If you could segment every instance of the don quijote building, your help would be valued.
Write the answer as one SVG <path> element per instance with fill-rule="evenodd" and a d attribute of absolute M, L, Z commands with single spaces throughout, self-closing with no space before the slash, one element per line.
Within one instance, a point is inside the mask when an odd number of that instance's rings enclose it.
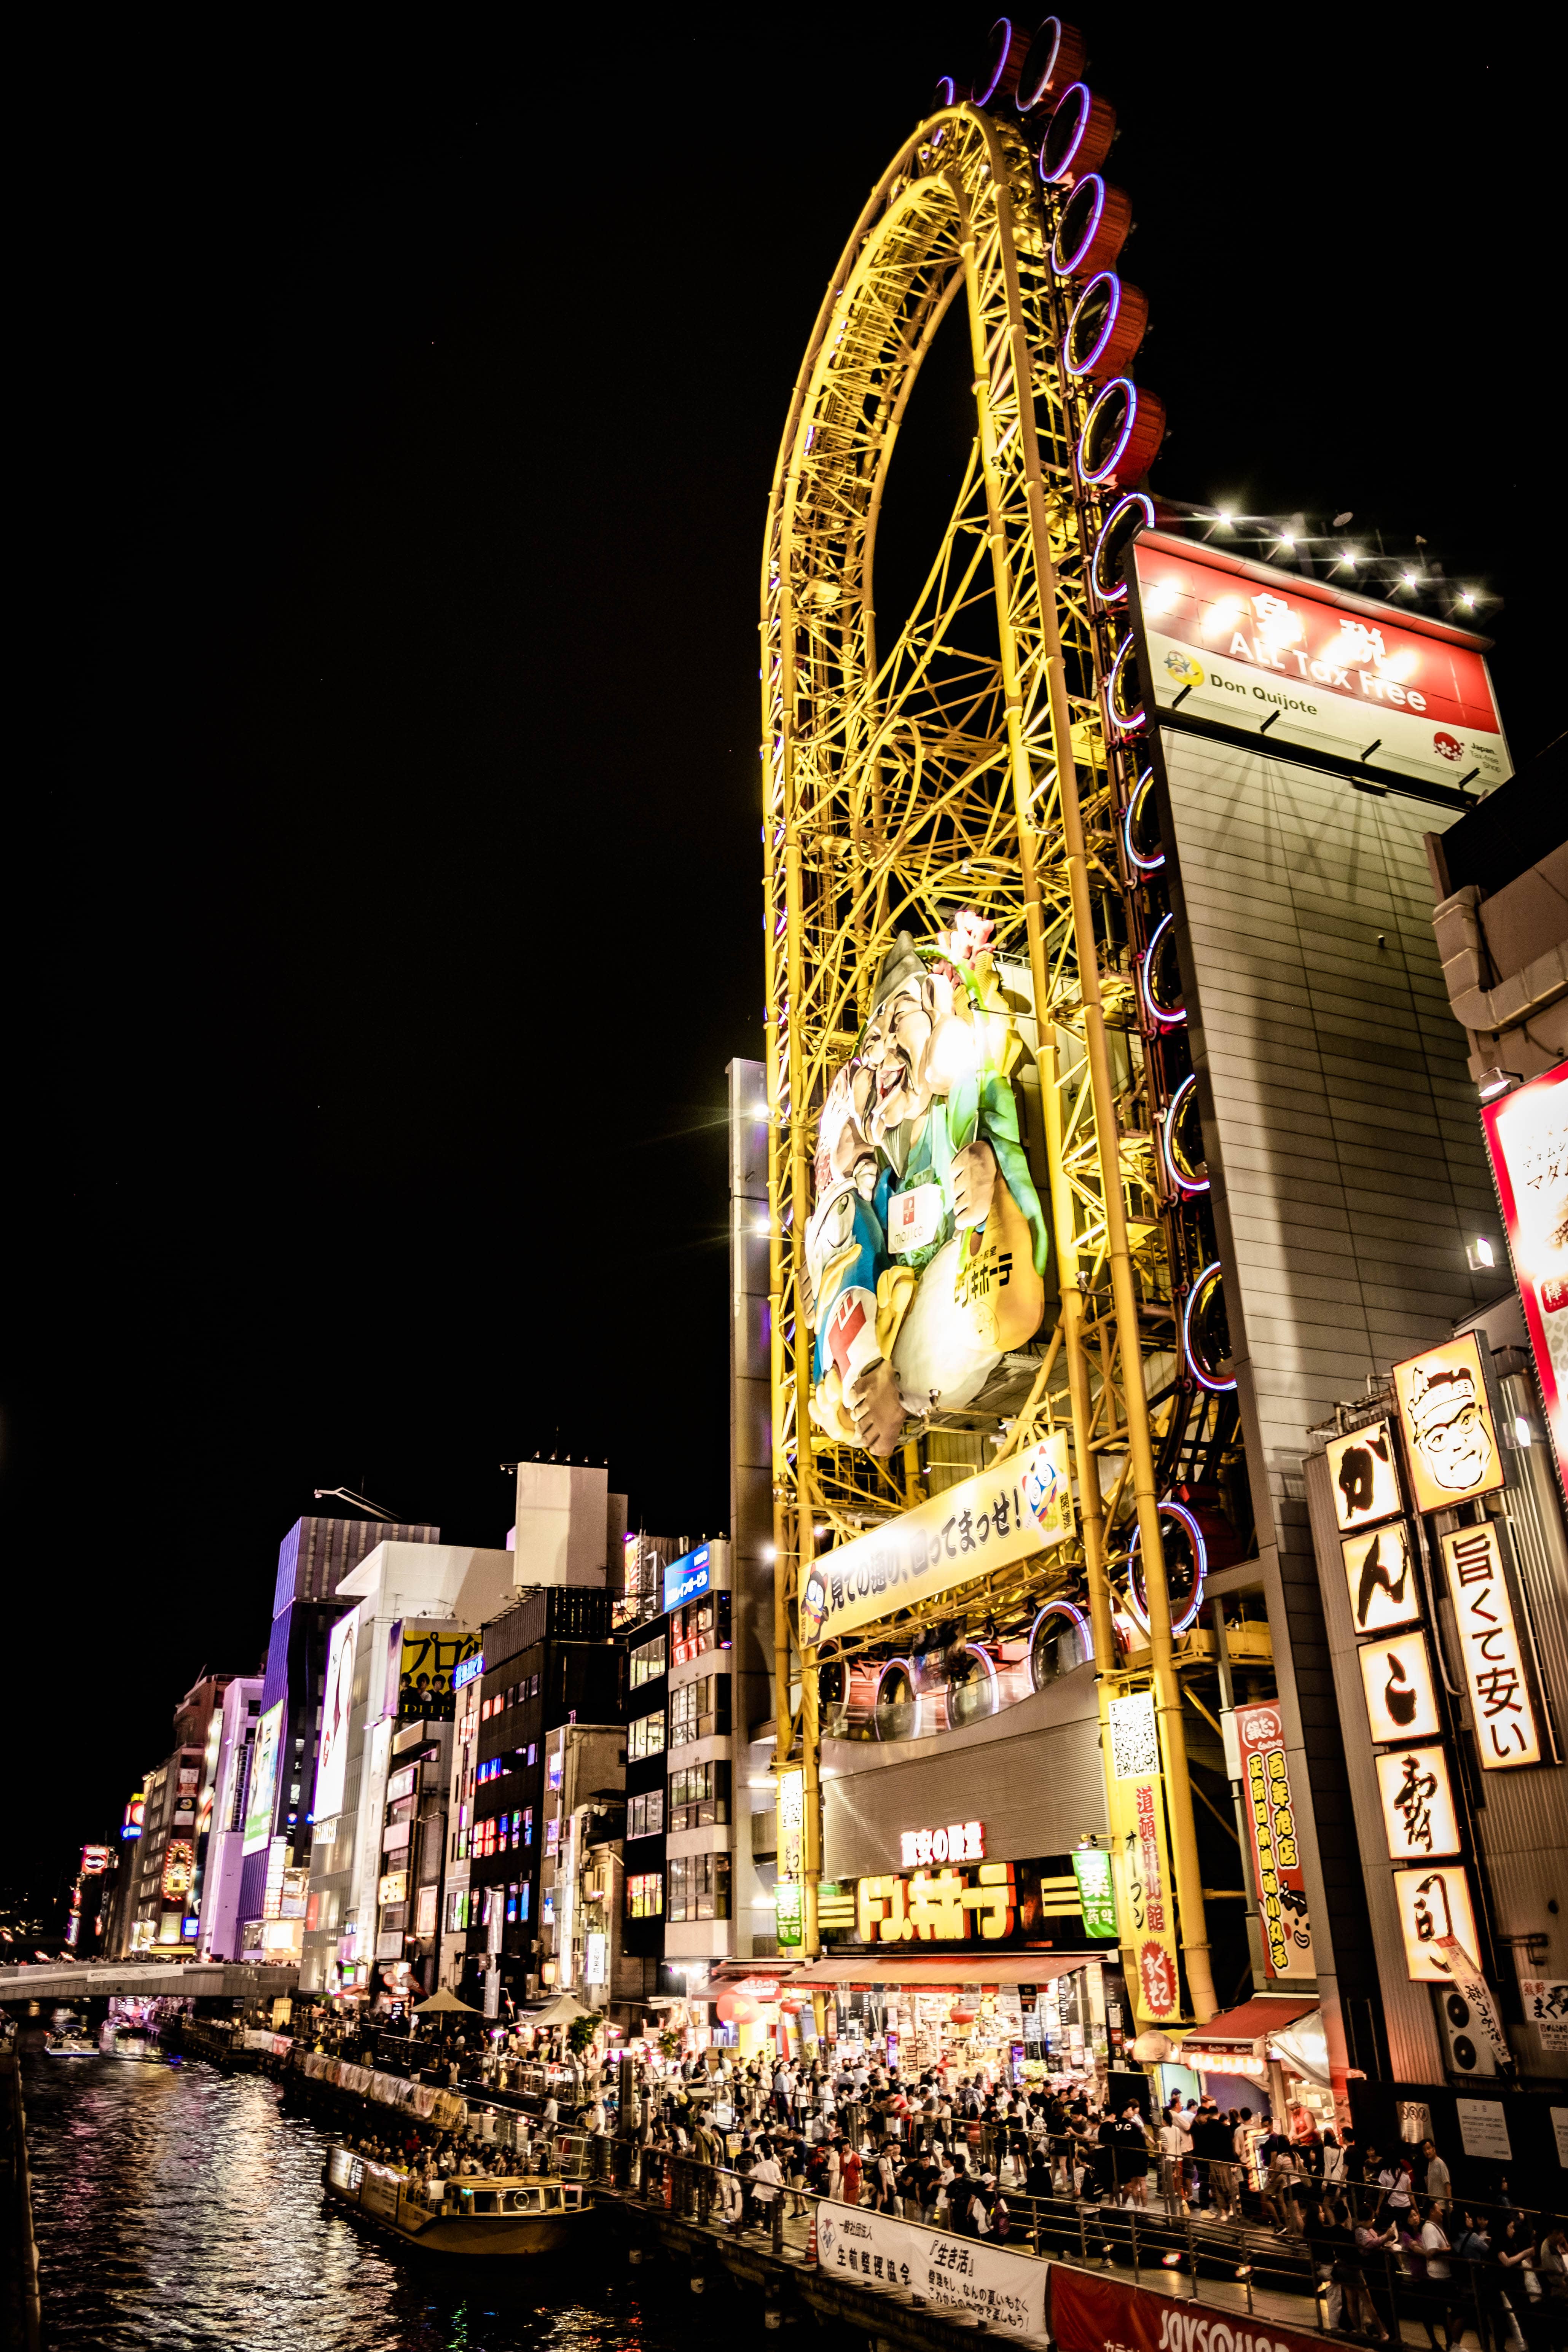
<path fill-rule="evenodd" d="M 1103 173 L 1115 113 L 1081 81 L 1081 44 L 1054 19 L 1048 42 L 997 29 L 998 55 L 972 99 L 947 89 L 872 189 L 814 328 L 782 444 L 763 560 L 761 715 L 768 1059 L 731 1066 L 734 1957 L 784 2004 L 749 2003 L 781 2037 L 859 2039 L 916 2063 L 944 2047 L 1052 2074 L 1157 2066 L 1161 2092 L 1206 2080 L 1227 2105 L 1305 2104 L 1376 2132 L 1438 2122 L 1456 2165 L 1552 2156 L 1554 1893 L 1565 1845 L 1556 1738 L 1562 1519 L 1545 1436 L 1555 1404 L 1553 1230 L 1521 1189 L 1552 1162 L 1562 967 L 1545 886 L 1477 848 L 1506 838 L 1512 765 L 1484 656 L 1460 614 L 1360 593 L 1305 562 L 1258 561 L 1221 517 L 1171 529 L 1144 481 L 1164 420 L 1132 373 L 1146 313 L 1116 274 L 1131 208 Z M 896 419 L 959 288 L 963 374 L 975 404 L 975 463 L 905 634 L 879 634 L 871 557 Z M 947 593 L 971 532 L 991 549 L 995 689 Z M 1512 1675 L 1525 1744 L 1489 1759 L 1485 1712 Z M 1422 1488 L 1424 1458 L 1473 1470 L 1484 1425 L 1497 1444 L 1481 1484 Z M 1531 1271 L 1501 1299 L 1510 1244 Z M 1501 1633 L 1462 1613 L 1482 1593 Z"/>

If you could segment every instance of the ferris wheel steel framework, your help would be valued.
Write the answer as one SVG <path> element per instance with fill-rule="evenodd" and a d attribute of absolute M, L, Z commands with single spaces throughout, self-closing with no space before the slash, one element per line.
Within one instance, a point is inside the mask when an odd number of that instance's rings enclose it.
<path fill-rule="evenodd" d="M 1138 1075 L 1108 1032 L 1107 1013 L 1130 1010 L 1132 981 L 1096 940 L 1095 903 L 1126 896 L 1114 845 L 1131 781 L 1108 736 L 1103 702 L 1113 643 L 1087 575 L 1103 503 L 1074 459 L 1089 401 L 1062 361 L 1068 291 L 1050 266 L 1058 199 L 1041 186 L 1023 130 L 965 102 L 933 112 L 901 148 L 867 200 L 819 313 L 795 391 L 770 499 L 762 590 L 777 1765 L 796 1761 L 805 1775 L 805 1951 L 816 1950 L 816 1886 L 821 1865 L 816 1651 L 800 1652 L 796 1593 L 821 1532 L 847 1538 L 918 1496 L 915 1446 L 906 1445 L 899 1471 L 823 1437 L 810 1420 L 811 1340 L 799 1313 L 815 1123 L 835 1069 L 855 1048 L 872 974 L 900 925 L 937 919 L 960 898 L 994 921 L 997 950 L 1028 964 L 1061 1308 L 1032 1389 L 1001 1450 L 1015 1451 L 1061 1423 L 1070 1430 L 1100 1704 L 1127 1684 L 1116 1663 L 1110 1574 L 1137 1533 L 1147 1575 L 1152 1672 L 1170 1819 L 1181 1938 L 1194 2014 L 1215 2010 L 1172 1632 L 1143 1360 L 1172 1352 L 1175 1306 L 1159 1227 L 1162 1202 L 1150 1129 L 1126 1117 Z M 874 552 L 888 472 L 910 395 L 943 318 L 962 295 L 967 312 L 976 432 L 957 502 L 913 612 L 888 651 L 878 649 Z M 1004 1603 L 1039 1563 L 965 1590 L 965 1603 Z M 966 650 L 977 607 L 990 604 L 996 654 Z M 1097 1456 L 1121 1460 L 1104 1496 Z"/>

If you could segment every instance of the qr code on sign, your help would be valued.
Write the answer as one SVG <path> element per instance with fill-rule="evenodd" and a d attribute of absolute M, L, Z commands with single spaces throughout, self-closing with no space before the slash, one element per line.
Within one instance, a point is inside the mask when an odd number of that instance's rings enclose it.
<path fill-rule="evenodd" d="M 1113 1777 L 1118 1782 L 1159 1771 L 1159 1757 L 1154 1705 L 1152 1694 L 1146 1692 L 1110 1701 L 1109 1711 Z"/>

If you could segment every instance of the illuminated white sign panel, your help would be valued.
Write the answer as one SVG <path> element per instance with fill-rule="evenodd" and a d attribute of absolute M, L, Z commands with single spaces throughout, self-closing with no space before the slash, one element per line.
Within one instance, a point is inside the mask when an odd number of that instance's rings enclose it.
<path fill-rule="evenodd" d="M 1426 1642 L 1420 1631 L 1364 1645 L 1359 1654 L 1372 1738 L 1379 1745 L 1439 1736 L 1443 1727 Z"/>
<path fill-rule="evenodd" d="M 1205 547 L 1200 554 L 1184 541 L 1145 531 L 1135 543 L 1134 563 L 1156 708 L 1254 732 L 1269 720 L 1268 738 L 1444 785 L 1487 789 L 1512 773 L 1479 640 L 1467 633 Z"/>
<path fill-rule="evenodd" d="M 1447 1753 L 1441 1745 L 1402 1748 L 1375 1759 L 1387 1845 L 1391 1858 L 1399 1863 L 1460 1853 L 1461 1843 Z"/>
<path fill-rule="evenodd" d="M 1568 1062 L 1482 1107 L 1482 1119 L 1506 1225 L 1510 1248 L 1553 1436 L 1560 1475 L 1568 1481 Z"/>
<path fill-rule="evenodd" d="M 1422 1614 L 1421 1587 L 1407 1523 L 1400 1519 L 1341 1539 L 1353 1623 L 1360 1636 L 1419 1621 Z"/>
<path fill-rule="evenodd" d="M 900 1832 L 900 1859 L 905 1869 L 926 1868 L 949 1862 L 980 1861 L 985 1859 L 983 1824 L 976 1821 L 931 1829 L 907 1830 Z"/>
<path fill-rule="evenodd" d="M 1478 1943 L 1471 1897 L 1463 1867 L 1453 1864 L 1395 1871 L 1394 1878 L 1409 1976 L 1413 1981 L 1450 1982 L 1454 1974 L 1441 1947 L 1450 1939 L 1469 1950 Z"/>
<path fill-rule="evenodd" d="M 1542 1738 L 1494 1523 L 1487 1520 L 1443 1537 L 1442 1545 L 1482 1767 L 1494 1769 L 1537 1764 L 1543 1760 Z"/>
<path fill-rule="evenodd" d="M 1325 1450 L 1332 1488 L 1337 1527 L 1344 1533 L 1393 1517 L 1403 1509 L 1392 1425 L 1384 1420 L 1330 1442 Z"/>
<path fill-rule="evenodd" d="M 324 1688 L 317 1778 L 312 1811 L 316 1820 L 331 1820 L 341 1811 L 343 1800 L 350 1717 L 353 1703 L 359 1618 L 353 1610 L 331 1628 Z"/>

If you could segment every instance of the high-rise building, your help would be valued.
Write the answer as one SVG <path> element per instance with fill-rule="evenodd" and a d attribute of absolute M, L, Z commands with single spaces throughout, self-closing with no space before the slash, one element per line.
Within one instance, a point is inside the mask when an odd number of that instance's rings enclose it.
<path fill-rule="evenodd" d="M 208 1816 L 205 1825 L 205 1849 L 199 1855 L 197 1953 L 204 1959 L 231 1959 L 239 1957 L 238 1918 L 245 1822 L 264 1684 L 261 1676 L 234 1677 L 223 1691 L 221 1706 L 215 1711 L 208 1735 L 210 1767 L 205 1773 L 203 1801 Z"/>
<path fill-rule="evenodd" d="M 310 1794 L 314 1782 L 330 1633 L 345 1605 L 337 1597 L 342 1582 L 379 1543 L 438 1543 L 438 1528 L 372 1520 L 306 1517 L 294 1523 L 280 1546 L 263 1688 L 257 1772 L 250 1786 L 238 1907 L 244 1950 L 262 1948 L 264 1917 L 278 1915 L 283 1873 L 308 1867 L 310 1849 Z"/>

